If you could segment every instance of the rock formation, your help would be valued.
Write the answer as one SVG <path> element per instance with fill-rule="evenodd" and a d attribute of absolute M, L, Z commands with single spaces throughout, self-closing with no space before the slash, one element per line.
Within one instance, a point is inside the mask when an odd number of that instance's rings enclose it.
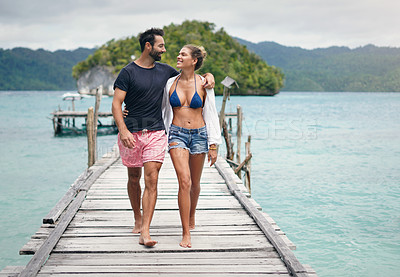
<path fill-rule="evenodd" d="M 96 90 L 101 84 L 103 87 L 103 95 L 113 95 L 114 92 L 113 87 L 114 82 L 117 76 L 112 73 L 112 68 L 104 66 L 97 66 L 92 68 L 88 71 L 82 74 L 79 78 L 77 82 L 77 86 L 79 94 L 83 94 L 96 95 Z"/>

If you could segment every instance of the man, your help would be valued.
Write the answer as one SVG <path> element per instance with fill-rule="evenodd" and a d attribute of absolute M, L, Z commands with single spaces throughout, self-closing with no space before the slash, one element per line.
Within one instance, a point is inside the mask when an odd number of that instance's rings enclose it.
<path fill-rule="evenodd" d="M 112 104 L 112 112 L 119 131 L 118 142 L 122 162 L 128 169 L 128 180 L 127 189 L 135 220 L 134 233 L 140 233 L 139 244 L 151 247 L 158 242 L 151 239 L 149 230 L 154 211 L 157 198 L 157 191 L 158 175 L 165 156 L 165 147 L 168 142 L 162 117 L 161 107 L 164 87 L 168 79 L 179 74 L 175 69 L 166 64 L 155 62 L 161 60 L 161 55 L 166 52 L 162 29 L 152 28 L 139 35 L 139 40 L 142 53 L 139 58 L 122 69 L 114 84 L 114 96 Z M 143 216 L 140 210 L 141 190 L 140 181 L 143 166 L 145 186 L 142 202 Z M 210 74 L 206 74 L 206 80 L 203 85 L 207 88 L 212 88 L 214 84 L 214 77 Z M 122 109 L 123 101 L 129 113 L 124 120 Z"/>

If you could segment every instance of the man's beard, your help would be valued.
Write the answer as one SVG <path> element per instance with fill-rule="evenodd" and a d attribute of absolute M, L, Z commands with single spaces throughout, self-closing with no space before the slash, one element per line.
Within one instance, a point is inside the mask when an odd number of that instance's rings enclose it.
<path fill-rule="evenodd" d="M 161 56 L 162 52 L 158 52 L 153 49 L 152 49 L 150 53 L 149 54 L 155 61 L 159 61 L 161 60 Z"/>

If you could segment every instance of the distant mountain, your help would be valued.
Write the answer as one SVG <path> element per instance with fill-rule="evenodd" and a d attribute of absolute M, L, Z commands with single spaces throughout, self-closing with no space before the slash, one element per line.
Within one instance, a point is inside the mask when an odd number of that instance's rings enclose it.
<path fill-rule="evenodd" d="M 261 42 L 256 44 L 239 38 L 235 38 L 238 42 L 244 45 L 250 50 L 262 57 L 268 64 L 281 68 L 285 75 L 285 84 L 281 91 L 343 91 L 400 92 L 400 48 L 381 47 L 377 47 L 373 45 L 368 45 L 354 49 L 346 47 L 337 47 L 321 48 L 310 50 L 303 49 L 299 47 L 288 47 L 272 42 Z"/>
<path fill-rule="evenodd" d="M 380 47 L 369 45 L 353 49 L 345 47 L 332 47 L 309 50 L 298 47 L 288 47 L 272 42 L 253 43 L 239 38 L 235 38 L 240 44 L 244 45 L 251 51 L 258 55 L 269 64 L 281 69 L 285 75 L 285 82 L 282 91 L 363 91 L 400 92 L 400 48 Z M 76 82 L 72 76 L 72 67 L 81 61 L 86 60 L 88 56 L 94 53 L 96 49 L 79 48 L 73 51 L 61 50 L 52 52 L 41 49 L 33 50 L 26 48 L 0 49 L 0 90 L 76 90 Z M 212 67 L 208 68 L 206 63 L 205 68 L 211 72 L 226 71 L 230 74 L 237 72 L 211 63 Z M 174 45 L 170 43 L 169 49 L 172 55 L 171 49 Z M 237 80 L 244 80 L 242 74 Z M 230 63 L 236 68 L 238 63 Z"/>
<path fill-rule="evenodd" d="M 0 48 L 0 90 L 76 90 L 76 82 L 72 76 L 72 67 L 78 62 L 84 60 L 95 51 L 95 49 L 79 48 L 73 51 L 61 50 L 52 52 L 41 49 L 33 50 L 26 48 L 16 48 L 4 50 Z"/>

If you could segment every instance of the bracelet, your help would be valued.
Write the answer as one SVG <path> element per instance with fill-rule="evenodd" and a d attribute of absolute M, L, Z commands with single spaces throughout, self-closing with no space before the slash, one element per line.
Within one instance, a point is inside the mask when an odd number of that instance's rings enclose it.
<path fill-rule="evenodd" d="M 209 150 L 217 150 L 217 147 L 209 147 Z"/>

